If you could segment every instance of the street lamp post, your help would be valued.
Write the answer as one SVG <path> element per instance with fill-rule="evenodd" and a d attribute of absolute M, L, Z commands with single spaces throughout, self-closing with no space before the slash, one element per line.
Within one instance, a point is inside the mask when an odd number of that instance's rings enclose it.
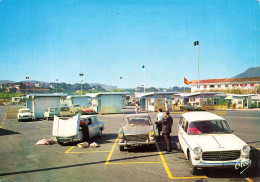
<path fill-rule="evenodd" d="M 29 77 L 26 77 L 26 109 L 27 107 L 27 80 L 29 80 Z"/>
<path fill-rule="evenodd" d="M 83 80 L 81 80 L 81 96 L 82 94 L 82 84 Z M 82 73 L 80 73 L 79 76 L 83 77 L 84 74 Z"/>
<path fill-rule="evenodd" d="M 57 92 L 57 85 L 58 79 L 56 79 L 56 94 Z"/>
<path fill-rule="evenodd" d="M 144 94 L 145 92 L 145 65 L 142 66 L 142 67 L 144 70 Z"/>
<path fill-rule="evenodd" d="M 198 68 L 198 94 L 200 91 L 199 78 L 199 41 L 195 41 L 194 44 L 194 46 L 197 46 L 197 54 Z"/>
<path fill-rule="evenodd" d="M 195 41 L 194 44 L 194 46 L 197 46 L 197 53 L 198 67 L 198 94 L 200 92 L 200 88 L 199 79 L 199 41 Z M 201 101 L 199 96 L 199 105 L 201 105 Z"/>

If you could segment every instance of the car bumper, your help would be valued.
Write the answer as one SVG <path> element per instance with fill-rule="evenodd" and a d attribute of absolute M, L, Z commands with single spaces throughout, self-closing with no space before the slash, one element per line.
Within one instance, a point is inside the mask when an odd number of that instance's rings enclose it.
<path fill-rule="evenodd" d="M 197 163 L 192 165 L 195 167 L 220 167 L 235 166 L 243 166 L 241 167 L 249 165 L 253 162 L 249 159 L 247 160 L 235 162 L 225 163 Z"/>
<path fill-rule="evenodd" d="M 32 119 L 31 115 L 30 117 L 25 117 L 19 118 L 17 119 L 24 120 Z"/>
<path fill-rule="evenodd" d="M 138 146 L 147 145 L 154 144 L 157 142 L 154 140 L 142 142 L 137 142 L 139 141 L 135 142 L 130 141 L 132 142 L 123 141 L 121 140 L 122 141 L 118 140 L 120 141 L 117 143 L 119 146 Z"/>

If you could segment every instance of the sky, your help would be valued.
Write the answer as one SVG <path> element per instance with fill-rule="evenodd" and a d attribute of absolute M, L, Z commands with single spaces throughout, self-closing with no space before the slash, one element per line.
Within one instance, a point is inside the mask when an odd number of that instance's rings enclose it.
<path fill-rule="evenodd" d="M 84 83 L 100 83 L 125 88 L 133 88 L 143 85 L 147 87 L 165 87 L 184 86 L 184 77 L 190 80 L 198 80 L 198 58 L 199 60 L 199 79 L 206 79 L 230 78 L 245 71 L 249 68 L 260 66 L 260 0 L 254 0 L 112 0 L 0 0 L 0 80 L 21 81 L 28 77 L 32 80 L 48 82 L 55 82 L 80 83 L 82 79 Z M 199 41 L 199 46 L 194 46 L 194 41 Z M 85 74 L 80 78 L 79 73 Z"/>

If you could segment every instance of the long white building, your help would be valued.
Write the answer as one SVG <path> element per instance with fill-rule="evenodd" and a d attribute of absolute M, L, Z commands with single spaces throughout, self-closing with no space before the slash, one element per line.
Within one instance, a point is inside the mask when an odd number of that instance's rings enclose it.
<path fill-rule="evenodd" d="M 256 92 L 256 88 L 260 85 L 260 77 L 243 77 L 239 78 L 233 78 L 215 79 L 199 80 L 200 91 L 220 90 L 224 90 L 241 89 L 246 91 L 249 93 L 254 93 Z M 191 92 L 193 93 L 198 92 L 198 80 L 192 80 L 191 82 L 190 80 Z"/>

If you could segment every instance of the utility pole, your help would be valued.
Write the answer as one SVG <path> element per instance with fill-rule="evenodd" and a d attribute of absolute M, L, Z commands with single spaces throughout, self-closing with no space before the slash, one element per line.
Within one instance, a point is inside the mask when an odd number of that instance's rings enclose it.
<path fill-rule="evenodd" d="M 144 94 L 145 92 L 145 65 L 142 66 L 142 67 L 144 70 Z"/>
<path fill-rule="evenodd" d="M 82 94 L 82 84 L 83 80 L 81 80 L 81 96 Z M 81 73 L 79 75 L 80 77 L 84 77 L 82 76 L 85 74 Z"/>

